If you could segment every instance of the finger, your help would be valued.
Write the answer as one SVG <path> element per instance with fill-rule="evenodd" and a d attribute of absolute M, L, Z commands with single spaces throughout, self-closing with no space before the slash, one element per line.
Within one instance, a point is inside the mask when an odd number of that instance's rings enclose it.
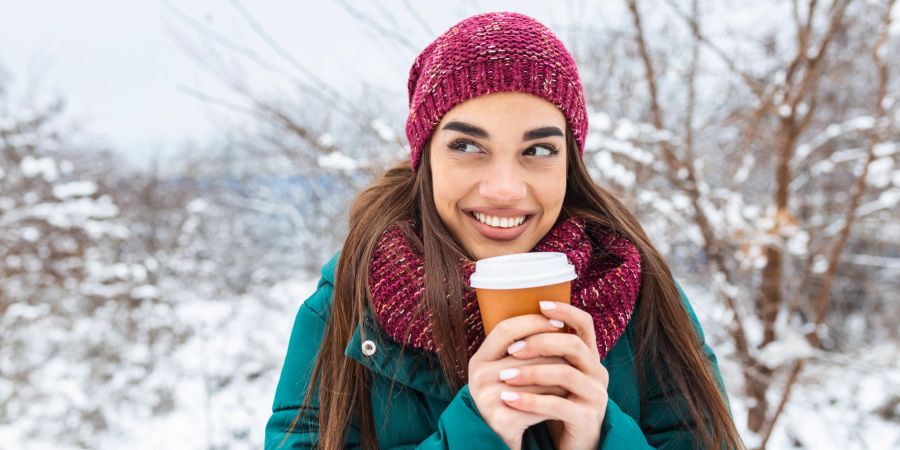
<path fill-rule="evenodd" d="M 561 386 L 549 386 L 532 384 L 532 385 L 503 386 L 506 390 L 518 390 L 534 394 L 551 395 L 565 398 L 571 393 Z"/>
<path fill-rule="evenodd" d="M 491 380 L 485 380 L 485 382 L 494 382 L 498 380 L 497 374 L 504 369 L 521 367 L 529 365 L 548 364 L 559 364 L 568 365 L 569 363 L 563 358 L 556 356 L 551 356 L 547 357 L 539 356 L 529 359 L 518 359 L 512 356 L 507 356 L 496 362 L 496 365 L 491 365 L 490 374 Z M 555 395 L 564 397 L 568 395 L 568 391 L 558 386 L 520 385 L 519 388 L 528 388 L 528 392 L 542 394 Z"/>
<path fill-rule="evenodd" d="M 500 397 L 503 402 L 510 407 L 516 410 L 543 416 L 569 423 L 574 423 L 579 420 L 585 412 L 585 408 L 581 405 L 571 400 L 549 395 L 543 395 L 509 391 L 501 391 Z"/>
<path fill-rule="evenodd" d="M 498 405 L 497 414 L 493 416 L 492 422 L 500 429 L 516 429 L 522 427 L 523 423 L 527 427 L 541 422 L 548 419 L 546 417 L 510 408 L 503 408 L 502 405 Z"/>
<path fill-rule="evenodd" d="M 538 356 L 531 359 L 518 359 L 512 356 L 506 356 L 501 359 L 494 361 L 486 361 L 482 363 L 480 369 L 470 373 L 469 383 L 483 386 L 496 383 L 497 377 L 497 373 L 503 369 L 514 367 L 519 367 L 531 364 L 567 364 L 568 362 L 563 358 L 555 356 L 545 357 Z M 476 359 L 473 356 L 472 360 Z"/>
<path fill-rule="evenodd" d="M 530 335 L 543 332 L 558 331 L 562 326 L 554 326 L 545 316 L 538 314 L 526 314 L 503 320 L 497 324 L 481 345 L 473 358 L 482 360 L 493 361 L 506 356 L 511 345 Z"/>
<path fill-rule="evenodd" d="M 553 333 L 540 333 L 524 338 L 525 345 L 522 349 L 510 355 L 518 359 L 528 359 L 543 356 L 559 356 L 579 370 L 590 375 L 597 375 L 600 364 L 598 353 L 590 349 L 581 338 L 573 334 Z"/>
<path fill-rule="evenodd" d="M 594 404 L 600 401 L 606 393 L 604 387 L 599 380 L 590 377 L 571 366 L 566 364 L 549 364 L 545 365 L 532 365 L 515 368 L 506 369 L 500 372 L 499 378 L 508 385 L 515 386 L 535 385 L 542 386 L 559 386 L 577 398 L 566 397 L 570 399 L 582 401 L 589 404 Z"/>
<path fill-rule="evenodd" d="M 583 310 L 567 303 L 551 301 L 541 301 L 540 304 L 541 313 L 549 319 L 559 320 L 572 328 L 577 336 L 582 339 L 589 348 L 599 355 L 597 348 L 597 344 L 593 318 L 590 314 Z"/>

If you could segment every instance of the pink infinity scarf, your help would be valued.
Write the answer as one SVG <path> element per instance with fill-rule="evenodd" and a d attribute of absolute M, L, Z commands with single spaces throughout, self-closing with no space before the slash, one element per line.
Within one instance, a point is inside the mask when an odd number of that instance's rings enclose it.
<path fill-rule="evenodd" d="M 565 252 L 570 263 L 574 265 L 577 276 L 572 285 L 572 305 L 590 313 L 593 318 L 600 358 L 604 358 L 622 334 L 632 315 L 641 283 L 641 259 L 637 248 L 626 238 L 600 230 L 588 230 L 582 218 L 569 217 L 552 228 L 532 251 Z M 398 225 L 393 225 L 384 232 L 377 245 L 371 262 L 369 283 L 375 314 L 381 326 L 393 340 L 430 352 L 436 351 L 432 333 L 432 313 L 427 311 L 412 322 L 412 315 L 424 292 L 424 261 L 422 255 L 409 243 Z M 464 312 L 468 355 L 472 356 L 483 342 L 485 335 L 474 290 L 467 285 L 476 265 L 470 260 L 460 260 L 460 269 L 466 284 L 461 304 Z"/>

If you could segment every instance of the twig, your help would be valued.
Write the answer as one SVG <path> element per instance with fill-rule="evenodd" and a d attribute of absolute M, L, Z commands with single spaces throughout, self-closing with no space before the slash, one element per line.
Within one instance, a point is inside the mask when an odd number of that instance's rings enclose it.
<path fill-rule="evenodd" d="M 360 11 L 353 7 L 345 0 L 338 0 L 338 4 L 349 14 L 363 24 L 374 30 L 378 34 L 393 42 L 401 45 L 406 50 L 413 52 L 419 50 L 417 46 L 407 39 L 403 34 L 387 29 L 380 23 L 371 19 Z"/>
<path fill-rule="evenodd" d="M 767 443 L 775 426 L 783 411 L 785 406 L 789 399 L 793 388 L 805 364 L 805 360 L 800 360 L 795 362 L 795 363 L 789 374 L 784 391 L 775 411 L 764 427 L 763 437 L 759 446 L 760 449 L 765 449 Z"/>
<path fill-rule="evenodd" d="M 428 36 L 433 36 L 436 34 L 429 25 L 424 19 L 418 12 L 413 5 L 410 0 L 404 0 L 404 4 L 406 8 L 409 13 L 424 31 Z"/>
<path fill-rule="evenodd" d="M 697 40 L 701 42 L 715 54 L 719 59 L 723 61 L 730 71 L 739 76 L 757 97 L 761 98 L 765 97 L 762 82 L 740 69 L 735 61 L 723 50 L 712 42 L 708 37 L 701 33 L 695 18 L 688 15 L 682 11 L 679 6 L 675 4 L 673 0 L 665 0 L 676 14 L 686 22 Z"/>

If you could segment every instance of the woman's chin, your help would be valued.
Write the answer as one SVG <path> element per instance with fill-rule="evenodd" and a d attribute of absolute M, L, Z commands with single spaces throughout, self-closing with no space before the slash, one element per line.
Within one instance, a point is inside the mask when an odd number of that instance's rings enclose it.
<path fill-rule="evenodd" d="M 496 243 L 486 244 L 480 243 L 476 244 L 472 244 L 471 248 L 467 249 L 471 255 L 476 259 L 473 260 L 479 260 L 491 257 L 507 255 L 517 253 L 524 253 L 529 251 L 534 245 L 527 247 L 521 242 L 506 242 L 502 243 Z"/>

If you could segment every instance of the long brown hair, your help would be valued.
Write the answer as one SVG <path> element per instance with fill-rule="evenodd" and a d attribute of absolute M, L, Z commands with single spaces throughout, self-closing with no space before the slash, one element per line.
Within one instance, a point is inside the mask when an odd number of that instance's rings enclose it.
<path fill-rule="evenodd" d="M 403 223 L 409 240 L 423 252 L 426 288 L 420 310 L 430 309 L 433 315 L 433 330 L 438 360 L 447 383 L 454 393 L 465 383 L 457 369 L 468 366 L 462 304 L 462 279 L 457 266 L 460 257 L 472 257 L 453 238 L 440 219 L 433 203 L 431 170 L 429 162 L 430 142 L 426 142 L 420 166 L 415 173 L 406 160 L 394 166 L 358 195 L 351 205 L 348 235 L 337 264 L 331 311 L 301 410 L 291 425 L 292 430 L 309 404 L 313 392 L 317 389 L 319 400 L 318 423 L 318 447 L 324 449 L 341 449 L 349 425 L 355 413 L 363 448 L 377 448 L 369 390 L 369 372 L 361 365 L 343 354 L 346 346 L 369 306 L 368 266 L 381 233 L 391 224 Z M 567 130 L 567 189 L 560 217 L 581 216 L 590 225 L 626 236 L 638 247 L 642 260 L 642 276 L 635 337 L 638 382 L 642 393 L 649 383 L 671 384 L 686 402 L 690 417 L 684 417 L 685 425 L 694 422 L 698 439 L 705 448 L 744 449 L 730 414 L 726 400 L 720 390 L 666 262 L 650 241 L 635 217 L 620 201 L 593 181 L 580 157 L 571 130 Z M 422 240 L 413 232 L 411 223 L 421 227 Z M 432 281 L 446 279 L 446 284 Z"/>

